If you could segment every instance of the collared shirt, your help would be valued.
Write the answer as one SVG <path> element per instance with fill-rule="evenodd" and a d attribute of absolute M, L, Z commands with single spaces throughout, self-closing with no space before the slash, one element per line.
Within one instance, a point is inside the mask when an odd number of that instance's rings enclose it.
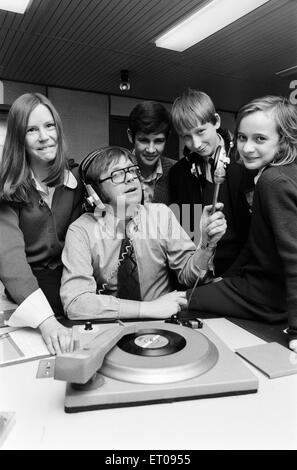
<path fill-rule="evenodd" d="M 221 165 L 225 167 L 226 154 L 225 145 L 223 138 L 218 134 L 220 141 L 219 146 L 220 144 L 221 148 L 218 159 L 217 167 Z M 211 166 L 209 161 L 207 162 L 206 171 L 206 178 L 209 182 L 213 182 L 213 179 L 211 171 Z M 214 160 L 215 156 L 215 154 L 211 156 L 211 159 Z"/>
<path fill-rule="evenodd" d="M 161 161 L 161 157 L 159 159 L 156 166 L 154 170 L 150 175 L 146 177 L 141 174 L 140 175 L 140 180 L 142 187 L 144 195 L 144 202 L 147 203 L 152 202 L 154 196 L 155 188 L 157 182 L 163 175 L 163 170 Z M 134 163 L 137 164 L 137 162 L 134 151 L 133 150 L 132 154 L 134 158 Z"/>
<path fill-rule="evenodd" d="M 212 156 L 204 161 L 205 177 L 208 182 L 213 183 L 213 178 L 212 173 L 211 162 L 215 157 L 215 152 Z M 219 146 L 220 144 L 221 148 L 218 160 L 218 166 L 220 163 L 225 166 L 224 163 L 226 160 L 226 155 L 225 144 L 223 138 L 218 134 L 219 139 L 220 141 Z M 199 175 L 202 175 L 202 170 L 199 165 L 195 166 L 193 163 L 194 167 L 191 172 L 195 174 L 197 170 Z"/>
<path fill-rule="evenodd" d="M 69 227 L 62 256 L 64 267 L 60 292 L 64 309 L 70 319 L 99 318 L 131 318 L 139 315 L 140 307 L 140 302 L 117 298 L 117 273 L 118 261 L 123 233 L 112 214 L 107 213 L 105 217 L 97 217 L 93 214 L 88 213 L 83 215 Z M 198 276 L 202 278 L 206 271 L 202 268 L 208 268 L 209 256 L 204 250 L 197 249 L 186 233 L 178 223 L 173 213 L 166 205 L 154 203 L 140 206 L 137 214 L 133 219 L 129 231 L 137 261 L 142 301 L 149 301 L 157 299 L 173 290 L 170 281 L 169 268 L 176 273 L 179 283 L 192 288 Z"/>
<path fill-rule="evenodd" d="M 40 195 L 42 200 L 47 204 L 50 209 L 51 209 L 53 196 L 55 191 L 55 187 L 50 187 L 44 184 L 43 187 L 40 183 L 36 178 L 32 170 L 31 171 L 31 175 L 36 188 Z M 77 181 L 73 174 L 69 170 L 65 170 L 64 173 L 64 178 L 63 185 L 71 189 L 75 189 L 77 186 Z"/>
<path fill-rule="evenodd" d="M 255 185 L 256 185 L 260 177 L 267 166 L 266 166 L 262 168 L 258 171 L 258 172 L 256 176 L 254 177 L 254 181 Z"/>

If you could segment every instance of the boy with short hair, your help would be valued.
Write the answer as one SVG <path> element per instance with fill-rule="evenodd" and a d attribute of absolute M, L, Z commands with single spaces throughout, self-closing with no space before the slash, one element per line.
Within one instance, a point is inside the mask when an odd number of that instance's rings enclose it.
<path fill-rule="evenodd" d="M 169 111 L 160 103 L 153 101 L 143 101 L 134 107 L 129 116 L 129 127 L 127 131 L 129 141 L 134 146 L 133 150 L 134 160 L 140 168 L 140 178 L 144 194 L 144 202 L 160 202 L 169 205 L 171 202 L 169 188 L 169 171 L 176 161 L 163 155 L 165 146 L 171 127 L 171 117 Z"/>
<path fill-rule="evenodd" d="M 218 161 L 226 167 L 225 181 L 220 185 L 219 196 L 219 201 L 224 204 L 224 211 L 227 222 L 227 230 L 217 247 L 214 259 L 215 272 L 218 277 L 228 270 L 239 255 L 247 239 L 249 229 L 250 215 L 246 195 L 253 186 L 253 174 L 249 174 L 244 168 L 236 163 L 234 154 L 231 133 L 220 128 L 221 120 L 210 97 L 205 92 L 189 89 L 174 101 L 172 109 L 172 122 L 177 132 L 182 138 L 185 144 L 184 157 L 171 168 L 169 177 L 172 196 L 172 202 L 178 203 L 181 207 L 181 214 L 185 216 L 185 206 L 182 214 L 182 205 L 188 204 L 190 208 L 190 226 L 192 230 L 195 225 L 195 204 L 204 205 L 211 204 L 214 191 L 214 171 L 216 151 L 220 145 L 220 151 Z M 182 224 L 185 229 L 185 221 L 181 218 Z"/>

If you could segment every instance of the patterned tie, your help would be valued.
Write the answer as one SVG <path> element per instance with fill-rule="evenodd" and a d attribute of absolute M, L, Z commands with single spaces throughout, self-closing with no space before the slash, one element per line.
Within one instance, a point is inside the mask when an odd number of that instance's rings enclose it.
<path fill-rule="evenodd" d="M 191 152 L 187 157 L 191 164 L 194 164 L 196 168 L 196 174 L 198 177 L 198 173 L 202 185 L 204 185 L 207 180 L 207 175 L 206 168 L 208 164 L 210 166 L 210 170 L 212 181 L 214 180 L 215 162 L 215 157 L 211 158 L 207 160 L 202 157 L 202 156 L 195 152 Z M 197 169 L 198 166 L 200 170 L 200 173 Z"/>
<path fill-rule="evenodd" d="M 132 242 L 125 231 L 125 237 L 122 241 L 119 257 L 119 263 L 117 279 L 118 279 L 118 292 L 117 297 L 119 298 L 131 300 L 141 300 L 141 297 L 138 268 Z"/>

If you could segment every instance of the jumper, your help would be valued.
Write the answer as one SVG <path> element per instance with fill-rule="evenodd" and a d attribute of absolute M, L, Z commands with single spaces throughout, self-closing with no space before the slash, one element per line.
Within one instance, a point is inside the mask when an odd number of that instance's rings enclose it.
<path fill-rule="evenodd" d="M 83 193 L 81 183 L 74 178 L 77 172 L 76 168 L 66 174 L 75 180 L 75 188 L 68 184 L 66 178 L 63 185 L 56 187 L 54 192 L 51 210 L 32 183 L 29 197 L 29 203 L 24 204 L 2 201 L 0 203 L 0 278 L 13 301 L 19 305 L 34 292 L 39 289 L 38 273 L 47 270 L 55 271 L 61 264 L 61 255 L 68 226 L 80 215 Z"/>
<path fill-rule="evenodd" d="M 297 191 L 297 161 L 290 164 L 278 166 L 268 166 L 262 173 L 256 185 L 254 194 L 251 227 L 248 243 L 241 261 L 240 275 L 231 278 L 227 277 L 215 284 L 196 289 L 193 295 L 190 308 L 219 315 L 259 319 L 272 323 L 280 322 L 287 319 L 291 336 L 297 337 Z"/>

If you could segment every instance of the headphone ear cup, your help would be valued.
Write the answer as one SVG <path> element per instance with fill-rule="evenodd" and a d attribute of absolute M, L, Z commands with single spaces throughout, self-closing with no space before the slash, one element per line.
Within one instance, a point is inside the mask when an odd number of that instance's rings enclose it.
<path fill-rule="evenodd" d="M 94 207 L 95 206 L 97 211 L 103 212 L 106 209 L 105 206 L 91 184 L 87 183 L 86 178 L 86 173 L 93 160 L 102 152 L 102 149 L 91 152 L 85 157 L 79 166 L 79 175 L 84 185 L 86 192 L 86 201 L 87 205 Z"/>
<path fill-rule="evenodd" d="M 104 211 L 106 210 L 105 206 L 96 192 L 90 184 L 86 184 L 86 190 L 88 195 L 87 199 L 88 203 L 92 205 L 92 206 L 95 205 L 97 210 Z"/>

